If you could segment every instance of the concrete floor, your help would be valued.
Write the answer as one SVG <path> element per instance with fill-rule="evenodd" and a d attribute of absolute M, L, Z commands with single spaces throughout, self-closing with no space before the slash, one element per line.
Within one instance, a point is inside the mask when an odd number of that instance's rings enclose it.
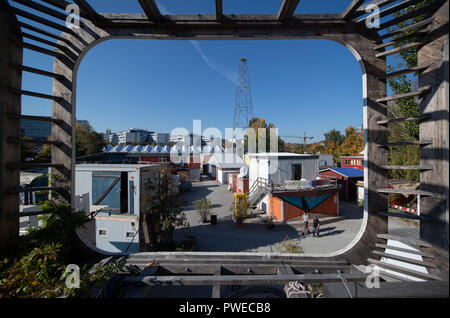
<path fill-rule="evenodd" d="M 198 251 L 223 252 L 277 252 L 276 246 L 288 236 L 289 238 L 299 240 L 305 253 L 328 253 L 336 251 L 345 247 L 352 241 L 360 229 L 362 223 L 363 209 L 351 203 L 340 202 L 340 214 L 346 216 L 345 220 L 321 226 L 321 238 L 314 237 L 310 234 L 303 237 L 301 235 L 303 228 L 297 224 L 279 224 L 272 230 L 268 230 L 264 224 L 259 223 L 256 215 L 246 220 L 242 227 L 238 227 L 232 219 L 229 209 L 233 202 L 233 194 L 227 190 L 227 186 L 214 181 L 209 180 L 193 183 L 194 192 L 183 193 L 183 197 L 188 203 L 185 212 L 191 227 L 189 233 L 197 238 L 197 247 Z M 200 224 L 200 219 L 193 207 L 192 202 L 203 197 L 210 199 L 218 218 L 218 225 Z M 175 234 L 175 240 L 180 241 L 183 237 L 182 232 L 178 229 Z"/>

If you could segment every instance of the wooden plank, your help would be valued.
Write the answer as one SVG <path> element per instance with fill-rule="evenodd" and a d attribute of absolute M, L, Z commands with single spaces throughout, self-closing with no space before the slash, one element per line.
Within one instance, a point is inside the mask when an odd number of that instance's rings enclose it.
<path fill-rule="evenodd" d="M 387 51 L 376 54 L 375 55 L 377 58 L 384 57 L 399 53 L 404 51 L 407 50 L 415 48 L 420 47 L 426 44 L 425 42 L 414 42 L 401 46 L 402 47 L 397 47 Z"/>
<path fill-rule="evenodd" d="M 398 0 L 373 0 L 362 6 L 360 8 L 356 10 L 355 15 L 356 16 L 360 16 L 365 14 L 368 13 L 366 10 L 370 6 L 376 6 L 380 8 L 382 7 L 390 4 L 397 1 Z"/>
<path fill-rule="evenodd" d="M 293 15 L 300 1 L 301 0 L 283 0 L 283 1 L 278 13 L 278 20 L 281 21 L 286 21 L 292 18 Z"/>
<path fill-rule="evenodd" d="M 232 264 L 243 265 L 254 265 L 256 260 L 260 265 L 274 265 L 278 266 L 282 264 L 299 265 L 315 267 L 319 266 L 345 266 L 349 265 L 347 261 L 314 260 L 296 259 L 289 259 L 285 256 L 284 259 L 267 259 L 257 256 L 250 256 L 247 258 L 242 258 L 242 255 L 236 255 L 236 258 L 232 258 L 228 253 L 222 258 L 215 256 L 202 258 L 197 255 L 180 255 L 181 259 L 159 259 L 158 256 L 152 253 L 145 253 L 131 254 L 127 261 L 132 262 L 136 261 L 147 262 L 154 260 L 163 265 L 166 264 L 175 265 L 198 264 L 202 265 L 211 264 L 234 265 Z"/>
<path fill-rule="evenodd" d="M 408 219 L 415 220 L 421 220 L 423 221 L 428 220 L 430 219 L 425 217 L 405 212 L 400 212 L 402 211 L 396 212 L 391 212 L 381 211 L 376 213 L 378 214 L 378 215 L 391 217 L 395 217 Z"/>
<path fill-rule="evenodd" d="M 420 170 L 422 171 L 431 170 L 434 168 L 430 166 L 411 165 L 407 166 L 398 165 L 394 165 L 392 166 L 381 166 L 382 169 L 389 170 Z"/>
<path fill-rule="evenodd" d="M 213 284 L 212 294 L 212 298 L 221 298 L 221 285 L 215 284 L 214 286 Z M 220 276 L 222 273 L 222 267 L 219 265 L 215 267 L 214 275 L 216 276 Z"/>
<path fill-rule="evenodd" d="M 223 19 L 223 4 L 222 0 L 215 0 L 216 16 L 217 20 L 220 21 Z"/>
<path fill-rule="evenodd" d="M 64 123 L 64 121 L 59 119 L 53 119 L 52 117 L 46 116 L 37 116 L 23 115 L 19 115 L 8 113 L 8 117 L 10 118 L 17 119 L 24 119 L 37 121 L 52 122 L 56 124 L 60 124 Z"/>
<path fill-rule="evenodd" d="M 389 147 L 400 146 L 415 145 L 424 146 L 432 144 L 432 141 L 430 140 L 421 140 L 417 141 L 408 141 L 394 142 L 378 145 L 380 147 Z"/>
<path fill-rule="evenodd" d="M 57 168 L 61 169 L 65 166 L 61 164 L 47 163 L 20 163 L 19 165 L 15 164 L 15 165 L 20 167 L 21 169 L 38 168 Z"/>
<path fill-rule="evenodd" d="M 380 38 L 383 39 L 389 38 L 405 32 L 406 32 L 422 27 L 426 26 L 434 22 L 436 20 L 433 18 L 430 18 L 426 19 L 416 23 L 410 25 L 382 35 L 380 35 Z"/>
<path fill-rule="evenodd" d="M 310 283 L 323 282 L 341 282 L 341 276 L 337 274 L 309 274 L 305 275 L 247 275 L 197 276 L 149 276 L 145 277 L 133 276 L 124 277 L 122 281 L 125 284 L 157 286 L 165 285 L 176 286 L 191 286 L 212 285 L 216 284 L 221 285 L 231 285 L 276 284 L 285 284 L 292 281 L 306 282 Z M 349 282 L 357 282 L 366 281 L 367 275 L 365 274 L 343 274 L 342 278 Z"/>
<path fill-rule="evenodd" d="M 67 17 L 67 15 L 40 4 L 36 2 L 28 0 L 13 0 L 16 2 L 28 7 L 46 14 L 63 21 L 66 21 Z"/>
<path fill-rule="evenodd" d="M 443 1 L 435 1 L 430 5 L 422 8 L 411 12 L 402 16 L 398 17 L 394 19 L 380 24 L 380 26 L 377 30 L 382 30 L 392 26 L 408 20 L 421 15 L 423 14 L 430 15 L 434 13 L 437 9 L 441 7 Z"/>
<path fill-rule="evenodd" d="M 417 91 L 410 92 L 410 93 L 394 95 L 382 98 L 377 99 L 376 102 L 381 103 L 382 103 L 399 99 L 404 98 L 409 98 L 417 96 L 422 96 L 430 92 L 431 90 L 431 86 L 427 85 L 427 86 L 419 88 Z"/>
<path fill-rule="evenodd" d="M 58 58 L 62 58 L 66 56 L 65 55 L 61 53 L 49 50 L 29 43 L 23 42 L 21 43 L 16 43 L 17 45 L 30 50 Z"/>
<path fill-rule="evenodd" d="M 64 78 L 64 76 L 60 74 L 55 74 L 57 73 L 50 72 L 35 68 L 27 66 L 15 64 L 10 64 L 10 66 L 18 70 L 21 70 L 27 72 L 41 75 L 54 78 L 58 78 L 59 79 Z"/>
<path fill-rule="evenodd" d="M 381 18 L 389 15 L 405 8 L 407 8 L 420 2 L 424 0 L 405 0 L 403 1 L 395 4 L 388 8 L 378 11 L 380 12 L 370 14 L 366 17 L 357 20 L 357 23 L 365 23 L 366 19 L 372 19 L 377 16 Z"/>
<path fill-rule="evenodd" d="M 36 216 L 47 215 L 51 214 L 50 212 L 34 211 L 32 212 L 19 212 L 19 217 L 25 217 Z"/>
<path fill-rule="evenodd" d="M 350 20 L 354 15 L 356 11 L 365 1 L 366 0 L 353 0 L 346 8 L 342 14 L 342 18 L 345 20 Z"/>
<path fill-rule="evenodd" d="M 428 274 L 413 270 L 400 266 L 387 263 L 379 261 L 372 259 L 369 258 L 368 261 L 371 264 L 377 265 L 377 266 L 404 274 L 412 276 L 418 278 L 427 280 L 431 280 L 442 281 L 440 277 L 434 275 Z"/>
<path fill-rule="evenodd" d="M 67 10 L 66 9 L 71 3 L 64 0 L 42 0 L 42 1 L 58 8 L 63 10 Z"/>
<path fill-rule="evenodd" d="M 74 34 L 74 31 L 62 25 L 48 20 L 38 16 L 22 10 L 14 7 L 11 7 L 11 11 L 15 13 L 15 14 L 34 21 L 47 26 L 67 33 Z"/>
<path fill-rule="evenodd" d="M 291 267 L 289 266 L 282 265 L 284 266 L 279 266 L 278 269 L 278 275 L 295 275 L 295 274 Z"/>
<path fill-rule="evenodd" d="M 62 142 L 55 141 L 41 140 L 27 139 L 23 139 L 17 138 L 9 137 L 8 136 L 7 141 L 11 143 L 15 143 L 22 144 L 20 143 L 37 144 L 41 144 L 56 145 L 58 146 L 62 144 Z"/>
<path fill-rule="evenodd" d="M 394 274 L 390 272 L 387 272 L 385 269 L 379 268 L 379 276 L 388 282 L 396 281 L 399 282 L 413 282 L 413 280 L 397 275 Z"/>
<path fill-rule="evenodd" d="M 54 38 L 58 40 L 63 41 L 67 43 L 70 43 L 70 41 L 60 36 L 47 31 L 36 27 L 26 23 L 19 21 L 19 26 L 27 29 L 41 34 L 49 37 Z"/>
<path fill-rule="evenodd" d="M 11 87 L 9 87 L 8 90 L 13 93 L 23 95 L 35 97 L 44 99 L 48 99 L 58 101 L 60 101 L 64 99 L 62 97 L 50 95 L 39 93 L 23 90 L 16 89 Z"/>
<path fill-rule="evenodd" d="M 39 42 L 43 44 L 57 48 L 58 48 L 63 51 L 67 50 L 66 49 L 66 47 L 57 43 L 47 40 L 31 34 L 25 32 L 21 32 L 21 37 L 22 35 L 25 39 L 26 38 Z"/>
<path fill-rule="evenodd" d="M 374 250 L 372 253 L 379 256 L 387 258 L 404 262 L 408 263 L 425 267 L 437 268 L 437 267 L 434 263 L 426 261 L 417 260 L 406 257 L 400 256 L 393 254 Z"/>
<path fill-rule="evenodd" d="M 376 189 L 378 190 L 376 191 L 380 193 L 394 194 L 413 195 L 419 195 L 419 194 L 423 196 L 433 196 L 434 194 L 430 192 L 419 190 L 399 189 L 385 188 Z"/>
<path fill-rule="evenodd" d="M 395 250 L 397 251 L 418 255 L 429 258 L 434 258 L 433 255 L 419 250 L 413 250 L 399 247 L 395 246 L 377 243 L 374 245 L 379 248 Z"/>
<path fill-rule="evenodd" d="M 432 115 L 430 114 L 424 114 L 419 116 L 404 118 L 396 118 L 378 121 L 377 124 L 380 125 L 386 125 L 396 123 L 408 122 L 412 121 L 416 121 L 420 122 L 425 120 L 432 119 Z"/>
<path fill-rule="evenodd" d="M 48 191 L 55 191 L 64 190 L 64 188 L 62 187 L 54 187 L 48 186 L 50 187 L 26 187 L 28 188 L 22 187 L 11 189 L 10 189 L 6 192 L 9 194 L 16 194 L 26 192 Z"/>
<path fill-rule="evenodd" d="M 159 21 L 163 18 L 158 7 L 155 1 L 153 0 L 138 0 L 147 17 L 150 21 Z"/>
<path fill-rule="evenodd" d="M 418 246 L 422 246 L 432 248 L 432 245 L 422 240 L 414 239 L 410 238 L 406 238 L 399 236 L 387 234 L 377 234 L 377 237 L 383 239 L 389 240 L 393 240 L 405 243 L 406 244 L 412 244 Z"/>
<path fill-rule="evenodd" d="M 99 17 L 98 13 L 94 10 L 92 6 L 85 0 L 73 0 L 80 8 L 80 13 L 81 15 L 89 20 L 94 21 Z"/>

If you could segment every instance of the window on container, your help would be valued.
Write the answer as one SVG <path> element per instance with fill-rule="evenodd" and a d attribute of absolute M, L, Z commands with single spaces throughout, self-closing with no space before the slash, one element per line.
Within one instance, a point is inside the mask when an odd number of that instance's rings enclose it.
<path fill-rule="evenodd" d="M 302 178 L 302 164 L 295 164 L 293 165 L 292 166 L 292 172 L 293 180 L 301 180 Z"/>
<path fill-rule="evenodd" d="M 99 230 L 98 235 L 102 237 L 106 237 L 107 235 L 107 231 L 105 230 Z"/>

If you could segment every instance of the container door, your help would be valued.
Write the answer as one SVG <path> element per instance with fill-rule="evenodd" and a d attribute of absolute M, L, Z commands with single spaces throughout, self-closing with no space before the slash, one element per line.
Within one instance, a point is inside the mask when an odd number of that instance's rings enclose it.
<path fill-rule="evenodd" d="M 92 175 L 92 197 L 93 205 L 103 205 L 107 207 L 102 211 L 113 213 L 127 213 L 128 209 L 127 172 L 99 172 L 95 171 Z"/>

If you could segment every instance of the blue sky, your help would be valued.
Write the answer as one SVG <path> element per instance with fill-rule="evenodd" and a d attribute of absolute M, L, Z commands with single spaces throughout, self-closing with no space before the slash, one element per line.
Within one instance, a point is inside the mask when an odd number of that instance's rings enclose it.
<path fill-rule="evenodd" d="M 202 128 L 216 127 L 224 132 L 225 128 L 232 127 L 236 92 L 236 83 L 240 57 L 248 59 L 254 114 L 274 123 L 279 129 L 279 135 L 307 135 L 316 137 L 315 142 L 323 138 L 323 134 L 334 128 L 344 131 L 347 126 L 360 126 L 362 122 L 362 90 L 361 69 L 353 55 L 343 45 L 327 40 L 213 41 L 115 40 L 101 43 L 90 51 L 81 63 L 78 75 L 77 108 L 77 118 L 89 120 L 95 130 L 104 131 L 109 128 L 115 131 L 131 128 L 142 128 L 160 132 L 169 132 L 178 126 L 192 130 L 192 120 L 202 120 Z M 157 0 L 162 12 L 174 14 L 215 13 L 214 0 Z M 224 13 L 259 13 L 272 14 L 277 12 L 282 1 L 278 0 L 253 0 L 224 0 Z M 351 0 L 302 0 L 296 13 L 342 12 Z M 126 12 L 143 13 L 137 0 L 130 1 L 90 0 L 98 12 Z M 50 115 L 52 106 L 49 101 L 23 97 L 23 114 Z M 32 89 L 51 94 L 51 80 L 38 76 L 24 73 L 24 89 Z M 25 51 L 23 64 L 52 70 L 52 59 L 40 54 Z M 294 142 L 298 139 L 285 139 Z"/>

